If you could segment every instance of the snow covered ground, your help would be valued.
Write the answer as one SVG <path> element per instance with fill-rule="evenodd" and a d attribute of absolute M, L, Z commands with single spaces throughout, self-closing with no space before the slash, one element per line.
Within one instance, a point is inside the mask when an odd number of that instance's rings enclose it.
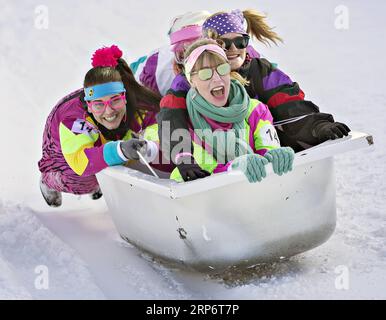
<path fill-rule="evenodd" d="M 115 298 L 142 299 L 261 299 L 284 298 L 359 299 L 386 298 L 386 97 L 384 79 L 386 68 L 384 42 L 386 2 L 380 0 L 274 1 L 264 0 L 257 2 L 249 0 L 223 3 L 198 0 L 190 4 L 179 1 L 107 1 L 99 0 L 71 1 L 0 0 L 0 82 L 3 120 L 0 129 L 2 144 L 0 178 L 0 299 Z M 87 197 L 64 196 L 63 206 L 58 209 L 48 208 L 39 195 L 37 162 L 41 155 L 41 138 L 45 120 L 56 101 L 69 92 L 80 87 L 85 73 L 90 67 L 90 57 L 94 50 L 103 45 L 117 44 L 124 49 L 125 58 L 130 61 L 165 43 L 169 20 L 175 15 L 188 11 L 205 9 L 213 12 L 235 8 L 236 4 L 240 9 L 255 8 L 268 13 L 270 21 L 286 42 L 279 47 L 267 48 L 257 45 L 258 49 L 299 82 L 306 93 L 323 111 L 333 113 L 338 121 L 346 122 L 353 129 L 373 134 L 376 146 L 369 152 L 354 152 L 336 157 L 338 222 L 336 232 L 328 242 L 320 247 L 281 263 L 267 265 L 251 270 L 212 276 L 171 268 L 161 264 L 121 241 L 108 214 L 108 210 L 103 200 L 93 201 Z M 40 4 L 47 7 L 49 20 L 48 29 L 36 28 L 36 9 Z M 338 30 L 335 24 L 341 4 L 347 7 L 349 15 L 349 30 Z M 349 271 L 349 290 L 338 290 L 334 284 L 342 269 Z M 42 289 L 36 284 L 41 266 L 48 267 L 49 289 Z"/>

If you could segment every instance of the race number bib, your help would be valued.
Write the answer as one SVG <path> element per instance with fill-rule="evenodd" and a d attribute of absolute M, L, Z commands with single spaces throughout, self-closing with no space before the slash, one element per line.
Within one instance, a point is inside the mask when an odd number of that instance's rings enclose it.
<path fill-rule="evenodd" d="M 87 134 L 89 135 L 98 133 L 98 132 L 90 123 L 83 119 L 77 119 L 73 124 L 71 131 L 75 133 L 83 134 Z"/>
<path fill-rule="evenodd" d="M 271 124 L 265 124 L 260 130 L 260 136 L 262 140 L 262 144 L 265 146 L 273 146 L 280 147 L 280 141 L 278 137 L 278 135 L 273 125 Z"/>

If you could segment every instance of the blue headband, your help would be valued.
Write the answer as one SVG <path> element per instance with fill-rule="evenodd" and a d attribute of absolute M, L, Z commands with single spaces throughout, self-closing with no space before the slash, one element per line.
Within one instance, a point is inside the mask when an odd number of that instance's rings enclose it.
<path fill-rule="evenodd" d="M 84 88 L 85 96 L 85 101 L 89 101 L 97 99 L 105 96 L 119 93 L 126 92 L 126 91 L 122 82 L 108 82 L 110 83 L 106 83 Z"/>

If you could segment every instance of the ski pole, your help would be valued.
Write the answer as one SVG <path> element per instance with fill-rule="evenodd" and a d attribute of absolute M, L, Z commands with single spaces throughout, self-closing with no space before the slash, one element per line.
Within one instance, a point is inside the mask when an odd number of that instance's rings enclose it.
<path fill-rule="evenodd" d="M 138 150 L 136 151 L 138 155 L 142 161 L 147 167 L 155 177 L 159 178 L 159 176 L 157 174 L 149 164 L 147 161 L 139 151 Z"/>

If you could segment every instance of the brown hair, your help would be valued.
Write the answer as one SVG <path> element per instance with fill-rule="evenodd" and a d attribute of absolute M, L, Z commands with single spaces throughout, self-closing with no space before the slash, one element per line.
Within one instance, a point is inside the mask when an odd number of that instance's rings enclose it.
<path fill-rule="evenodd" d="M 121 58 L 117 60 L 118 64 L 115 68 L 111 67 L 99 67 L 93 68 L 87 72 L 84 81 L 84 87 L 88 87 L 99 84 L 116 81 L 122 81 L 126 90 L 126 96 L 128 103 L 131 103 L 131 107 L 137 110 L 138 109 L 155 111 L 159 111 L 159 103 L 162 97 L 157 93 L 143 86 L 137 82 L 130 68 L 124 59 Z M 141 106 L 137 104 L 141 102 Z"/>
<path fill-rule="evenodd" d="M 137 82 L 130 68 L 124 59 L 121 58 L 117 60 L 118 64 L 116 67 L 96 67 L 89 70 L 85 76 L 84 83 L 85 88 L 95 85 L 109 82 L 122 81 L 126 90 L 125 94 L 127 103 L 126 108 L 126 119 L 117 130 L 108 130 L 101 125 L 97 125 L 101 130 L 103 135 L 110 140 L 116 135 L 120 136 L 126 133 L 135 117 L 136 112 L 141 117 L 143 117 L 143 111 L 151 111 L 158 112 L 160 109 L 159 104 L 162 97 L 157 93 L 143 86 Z"/>
<path fill-rule="evenodd" d="M 245 19 L 247 23 L 247 28 L 246 32 L 252 37 L 266 45 L 270 45 L 270 41 L 278 46 L 278 42 L 284 42 L 275 31 L 272 30 L 275 29 L 271 27 L 265 22 L 267 16 L 255 10 L 251 9 L 247 9 L 242 12 Z M 209 29 L 205 31 L 205 36 L 209 38 L 215 39 L 219 37 L 215 29 Z M 225 12 L 218 12 L 207 18 L 207 20 L 212 18 L 220 14 L 227 13 Z"/>
<path fill-rule="evenodd" d="M 215 53 L 208 51 L 204 51 L 197 60 L 193 68 L 194 71 L 198 70 L 203 67 L 203 62 L 205 57 L 214 65 L 218 65 L 223 63 L 227 63 L 227 60 Z M 218 41 L 211 39 L 200 39 L 191 44 L 185 51 L 185 60 L 195 49 L 208 44 L 213 44 L 217 45 L 222 48 L 222 43 Z M 240 74 L 235 71 L 231 71 L 230 75 L 232 79 L 237 80 L 243 85 L 247 85 L 248 81 L 241 76 Z"/>

